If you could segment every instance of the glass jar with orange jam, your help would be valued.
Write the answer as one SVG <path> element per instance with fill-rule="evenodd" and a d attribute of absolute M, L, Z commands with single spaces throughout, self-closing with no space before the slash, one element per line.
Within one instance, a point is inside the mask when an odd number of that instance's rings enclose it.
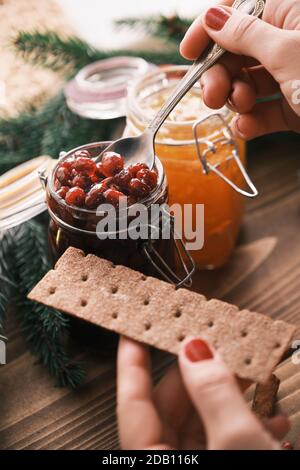
<path fill-rule="evenodd" d="M 195 216 L 196 204 L 204 204 L 204 245 L 202 249 L 190 252 L 199 268 L 213 269 L 222 266 L 231 255 L 240 229 L 244 208 L 244 198 L 214 171 L 204 172 L 198 155 L 196 140 L 201 153 L 205 155 L 210 166 L 217 164 L 217 169 L 231 182 L 240 188 L 244 188 L 244 179 L 241 169 L 234 159 L 229 158 L 233 146 L 237 150 L 241 163 L 245 165 L 245 145 L 243 141 L 226 140 L 226 131 L 234 113 L 225 107 L 218 111 L 218 115 L 204 104 L 201 97 L 201 88 L 197 83 L 185 96 L 172 112 L 158 132 L 155 142 L 155 152 L 163 164 L 169 181 L 169 203 L 192 204 Z M 164 66 L 138 80 L 129 90 L 128 101 L 126 135 L 136 135 L 142 132 L 171 93 L 179 80 L 183 77 L 187 70 L 186 66 Z M 199 119 L 203 121 L 195 128 L 195 124 Z"/>

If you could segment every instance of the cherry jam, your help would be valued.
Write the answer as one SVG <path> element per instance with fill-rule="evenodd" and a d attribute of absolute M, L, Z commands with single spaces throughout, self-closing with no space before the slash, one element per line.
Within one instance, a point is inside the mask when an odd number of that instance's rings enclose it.
<path fill-rule="evenodd" d="M 166 178 L 160 162 L 157 158 L 154 170 L 150 170 L 144 163 L 137 163 L 127 168 L 124 165 L 124 157 L 115 153 L 105 152 L 100 163 L 95 163 L 94 158 L 102 152 L 109 143 L 93 143 L 73 150 L 61 157 L 48 180 L 46 189 L 47 195 L 48 210 L 50 215 L 49 240 L 52 257 L 54 262 L 59 258 L 68 247 L 72 246 L 108 259 L 117 264 L 122 264 L 147 274 L 161 277 L 157 270 L 145 255 L 145 245 L 150 252 L 156 251 L 173 270 L 175 269 L 174 252 L 174 240 L 158 236 L 153 239 L 133 239 L 129 236 L 124 237 L 124 229 L 121 236 L 119 229 L 120 222 L 126 216 L 128 224 L 133 220 L 123 210 L 118 212 L 120 198 L 125 196 L 127 200 L 127 206 L 134 206 L 137 202 L 143 203 L 150 215 L 151 208 L 153 204 L 161 205 L 168 202 L 168 190 Z M 103 218 L 103 213 L 97 213 L 97 208 L 101 203 L 112 204 L 116 209 L 116 230 L 109 238 L 101 239 L 97 236 L 97 225 Z"/>
<path fill-rule="evenodd" d="M 116 207 L 119 207 L 120 198 L 127 197 L 127 204 L 132 205 L 137 202 L 146 197 L 157 187 L 158 176 L 156 170 L 150 170 L 146 164 L 142 163 L 137 163 L 124 169 L 124 159 L 121 155 L 114 152 L 105 152 L 100 162 L 95 162 L 87 149 L 79 149 L 70 156 L 57 165 L 54 177 L 54 185 L 57 195 L 64 200 L 68 205 L 90 209 L 96 209 L 100 204 L 105 203 L 111 204 Z"/>

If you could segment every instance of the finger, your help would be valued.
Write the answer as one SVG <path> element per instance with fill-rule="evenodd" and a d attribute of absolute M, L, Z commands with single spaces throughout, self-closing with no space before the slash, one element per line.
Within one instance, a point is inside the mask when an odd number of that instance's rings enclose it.
<path fill-rule="evenodd" d="M 180 45 L 180 52 L 182 56 L 189 60 L 193 60 L 199 57 L 209 43 L 210 39 L 202 25 L 202 19 L 200 15 L 192 24 L 186 33 Z M 215 4 L 230 5 L 232 6 L 233 0 L 225 0 L 221 1 L 216 1 Z"/>
<path fill-rule="evenodd" d="M 241 55 L 236 55 L 228 52 L 223 56 L 221 57 L 217 64 L 213 66 L 205 72 L 201 78 L 207 76 L 205 75 L 209 75 L 210 71 L 217 65 L 221 64 L 226 70 L 230 78 L 233 79 L 236 75 L 240 74 L 241 70 L 245 67 L 248 66 L 248 58 Z"/>
<path fill-rule="evenodd" d="M 117 411 L 120 441 L 122 449 L 144 449 L 158 444 L 162 442 L 162 431 L 161 422 L 153 402 L 152 395 L 152 385 L 150 367 L 149 352 L 143 345 L 123 337 L 120 337 L 117 362 Z"/>
<path fill-rule="evenodd" d="M 269 72 L 265 68 L 261 66 L 248 68 L 246 72 L 248 79 L 252 84 L 258 98 L 270 96 L 280 91 L 279 85 Z"/>
<path fill-rule="evenodd" d="M 292 40 L 295 36 L 293 32 L 277 28 L 268 23 L 263 21 L 256 17 L 241 12 L 227 6 L 209 8 L 202 18 L 202 25 L 209 36 L 223 48 L 235 54 L 249 56 L 256 59 L 271 72 L 278 63 L 278 56 L 282 61 L 286 62 L 286 58 L 281 56 L 285 50 L 285 55 L 290 55 L 289 48 Z"/>
<path fill-rule="evenodd" d="M 290 429 L 290 424 L 289 420 L 286 416 L 280 415 L 270 418 L 263 423 L 266 429 L 271 433 L 274 438 L 278 440 L 282 440 L 289 431 Z"/>
<path fill-rule="evenodd" d="M 173 429 L 179 429 L 183 424 L 192 408 L 192 404 L 183 383 L 179 370 L 178 364 L 176 363 L 170 367 L 168 371 L 155 388 L 154 393 L 154 400 L 157 408 L 163 420 L 169 423 L 172 423 Z"/>
<path fill-rule="evenodd" d="M 252 112 L 239 115 L 232 121 L 231 126 L 233 132 L 236 136 L 246 140 L 250 140 L 259 136 L 275 132 L 283 131 L 290 129 L 287 124 L 286 117 L 283 111 L 282 100 L 277 100 L 256 104 Z M 297 119 L 295 114 L 295 120 Z"/>
<path fill-rule="evenodd" d="M 255 59 L 241 55 L 231 54 L 233 53 L 226 52 L 220 59 L 217 64 L 220 64 L 224 66 L 228 73 L 231 78 L 232 79 L 238 75 L 240 75 L 243 69 L 247 68 L 261 66 Z M 209 69 L 202 75 L 201 80 L 207 74 L 209 74 L 210 70 L 216 66 L 214 65 Z"/>
<path fill-rule="evenodd" d="M 243 379 L 236 377 L 235 377 L 237 381 L 239 387 L 242 393 L 244 393 L 253 383 L 253 382 L 247 379 Z"/>
<path fill-rule="evenodd" d="M 252 110 L 256 103 L 256 94 L 253 86 L 249 83 L 241 79 L 237 79 L 233 81 L 232 90 L 228 99 L 232 109 L 239 113 L 246 113 Z"/>
<path fill-rule="evenodd" d="M 230 93 L 232 87 L 231 82 L 231 78 L 227 70 L 222 64 L 217 64 L 210 69 L 207 73 L 203 75 L 200 82 L 202 89 L 202 95 L 204 103 L 211 109 L 218 109 L 224 106 L 227 100 Z"/>
<path fill-rule="evenodd" d="M 196 409 L 203 420 L 206 432 L 209 449 L 264 449 L 279 448 L 278 443 L 273 442 L 271 436 L 267 433 L 248 407 L 241 393 L 237 382 L 226 366 L 217 352 L 212 350 L 202 338 L 186 339 L 179 356 L 179 363 L 184 382 Z"/>
<path fill-rule="evenodd" d="M 206 448 L 206 439 L 205 430 L 202 422 L 197 412 L 193 406 L 187 418 L 185 425 L 182 427 L 180 435 L 180 449 L 185 450 L 197 450 Z"/>
<path fill-rule="evenodd" d="M 213 109 L 218 109 L 225 105 L 228 99 L 234 100 L 235 96 L 230 98 L 231 93 L 233 92 L 238 95 L 235 104 L 241 107 L 241 112 L 248 110 L 254 105 L 255 93 L 254 84 L 248 76 L 247 73 L 241 70 L 249 63 L 248 57 L 238 56 L 228 53 L 215 65 L 206 72 L 203 75 L 200 80 L 203 92 L 203 99 L 206 105 Z M 240 91 L 245 94 L 245 98 L 239 95 Z M 241 87 L 239 87 L 239 82 L 242 82 Z M 243 85 L 245 81 L 247 85 Z"/>
<path fill-rule="evenodd" d="M 269 97 L 280 91 L 279 85 L 267 71 L 267 70 L 262 67 L 255 67 L 243 71 L 237 79 L 233 80 L 232 88 L 232 92 L 228 99 L 230 109 L 239 113 L 243 114 L 251 111 L 255 105 L 257 98 Z"/>

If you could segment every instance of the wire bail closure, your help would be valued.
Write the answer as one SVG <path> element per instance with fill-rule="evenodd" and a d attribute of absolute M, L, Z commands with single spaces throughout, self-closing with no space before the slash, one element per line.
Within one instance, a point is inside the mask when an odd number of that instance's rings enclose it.
<path fill-rule="evenodd" d="M 170 230 L 177 254 L 185 274 L 183 278 L 180 278 L 163 257 L 159 254 L 154 245 L 152 237 L 142 241 L 140 246 L 141 250 L 145 257 L 162 277 L 165 280 L 175 285 L 176 289 L 182 286 L 191 287 L 192 285 L 192 277 L 196 269 L 195 262 L 186 248 L 184 243 L 180 237 L 175 237 L 174 220 L 174 216 L 168 213 L 168 216 L 170 220 Z M 96 232 L 90 231 L 75 227 L 72 227 L 67 223 L 57 217 L 48 206 L 48 211 L 52 219 L 60 226 L 75 233 L 95 236 Z M 150 228 L 150 233 L 158 233 L 161 229 L 156 225 L 147 224 L 147 228 Z"/>
<path fill-rule="evenodd" d="M 258 195 L 258 191 L 251 179 L 240 159 L 238 149 L 231 130 L 224 118 L 220 113 L 213 113 L 208 116 L 200 119 L 195 122 L 193 126 L 193 131 L 198 157 L 202 166 L 203 173 L 207 174 L 212 171 L 216 174 L 238 193 L 250 198 L 254 198 Z M 251 191 L 248 191 L 238 186 L 223 173 L 219 168 L 222 162 L 220 162 L 213 164 L 208 161 L 206 157 L 210 153 L 217 153 L 216 143 L 223 145 L 227 145 L 231 147 L 231 153 L 226 157 L 225 161 L 234 160 L 236 163 L 244 179 Z M 206 138 L 198 138 L 198 129 L 200 125 L 212 118 L 217 118 L 221 121 L 222 127 L 222 135 L 214 140 L 210 140 Z M 202 152 L 200 146 L 202 144 L 206 145 L 206 147 Z"/>
<path fill-rule="evenodd" d="M 175 223 L 175 219 L 172 214 L 168 213 L 168 216 L 170 220 L 170 230 L 177 254 L 183 269 L 186 275 L 181 279 L 177 276 L 176 272 L 172 269 L 155 248 L 151 239 L 141 245 L 144 254 L 148 260 L 160 275 L 167 281 L 175 285 L 176 289 L 182 286 L 188 287 L 192 287 L 192 277 L 196 269 L 195 263 L 188 250 L 187 250 L 183 241 L 180 237 L 175 237 L 176 233 L 174 227 Z M 150 226 L 156 230 L 157 230 L 157 226 Z M 185 255 L 183 257 L 182 251 Z M 186 262 L 184 258 L 184 257 L 186 257 Z"/>

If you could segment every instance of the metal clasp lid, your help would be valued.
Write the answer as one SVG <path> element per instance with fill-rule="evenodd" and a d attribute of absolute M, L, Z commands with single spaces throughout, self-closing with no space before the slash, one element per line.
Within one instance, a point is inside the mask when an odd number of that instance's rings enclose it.
<path fill-rule="evenodd" d="M 146 242 L 142 244 L 142 249 L 145 256 L 159 274 L 167 281 L 175 285 L 176 289 L 182 286 L 188 287 L 192 287 L 192 277 L 196 269 L 195 262 L 187 249 L 182 239 L 177 234 L 175 230 L 175 219 L 173 215 L 168 212 L 166 214 L 169 220 L 171 237 L 175 247 L 175 251 L 174 255 L 177 256 L 178 261 L 180 264 L 184 273 L 182 278 L 180 278 L 173 268 L 166 262 L 156 248 L 155 248 L 151 238 Z M 158 227 L 151 225 L 151 228 L 155 233 L 158 229 Z"/>
<path fill-rule="evenodd" d="M 9 229 L 29 220 L 34 217 L 43 212 L 48 208 L 45 200 L 45 191 L 40 185 L 40 181 L 46 182 L 46 173 L 51 170 L 55 164 L 55 160 L 48 156 L 40 156 L 25 162 L 11 169 L 0 177 L 0 231 L 4 231 Z"/>
<path fill-rule="evenodd" d="M 202 166 L 203 173 L 207 174 L 212 171 L 222 179 L 237 192 L 247 197 L 252 198 L 258 196 L 258 191 L 247 172 L 239 157 L 238 149 L 230 128 L 224 118 L 220 113 L 213 113 L 208 116 L 200 119 L 195 122 L 193 126 L 193 131 L 198 157 Z M 225 161 L 234 160 L 243 177 L 251 191 L 248 191 L 238 186 L 223 173 L 219 169 L 222 163 L 221 161 L 216 163 L 210 163 L 207 159 L 207 155 L 210 153 L 216 154 L 217 150 L 216 144 L 227 145 L 232 149 L 229 154 L 225 159 Z M 216 118 L 220 120 L 222 127 L 220 134 L 222 134 L 213 140 L 206 138 L 199 138 L 198 133 L 199 126 L 205 122 L 213 118 Z M 201 151 L 200 144 L 206 145 L 205 149 Z"/>

